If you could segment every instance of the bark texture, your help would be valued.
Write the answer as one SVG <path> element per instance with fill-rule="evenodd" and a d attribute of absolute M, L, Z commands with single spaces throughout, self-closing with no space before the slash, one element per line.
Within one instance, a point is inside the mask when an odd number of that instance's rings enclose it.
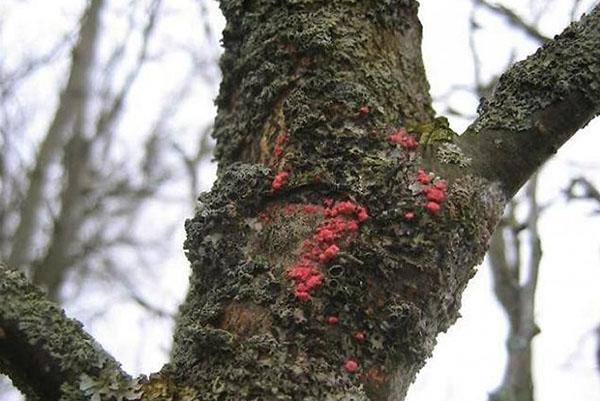
<path fill-rule="evenodd" d="M 596 6 L 591 13 L 569 27 L 552 41 L 548 42 L 533 55 L 515 65 L 501 77 L 492 97 L 482 102 L 479 109 L 479 117 L 460 139 L 461 146 L 473 158 L 473 165 L 483 176 L 502 183 L 506 192 L 511 196 L 523 185 L 528 177 L 544 162 L 555 153 L 562 144 L 600 112 L 600 33 L 600 6 Z"/>
<path fill-rule="evenodd" d="M 197 216 L 187 223 L 188 237 L 185 246 L 194 270 L 189 295 L 181 310 L 171 365 L 165 372 L 209 399 L 318 400 L 400 400 L 433 348 L 436 336 L 457 319 L 461 292 L 482 257 L 505 200 L 498 187 L 471 174 L 449 138 L 438 146 L 434 132 L 449 133 L 448 129 L 434 120 L 420 52 L 421 31 L 415 1 L 389 2 L 332 1 L 253 2 L 221 1 L 228 23 L 224 36 L 226 52 L 221 63 L 225 74 L 218 101 L 219 109 L 215 130 L 220 176 L 211 193 L 202 196 Z M 307 264 L 320 282 L 310 294 L 304 293 L 294 269 Z M 427 209 L 428 197 L 424 191 L 435 184 L 444 188 L 441 212 Z M 324 230 L 336 224 L 351 226 L 359 226 L 355 233 L 342 230 L 319 242 Z M 398 145 L 392 134 L 424 143 L 419 147 Z M 346 205 L 351 211 L 332 216 L 339 205 Z M 339 249 L 331 259 L 326 250 Z M 412 126 L 410 134 L 397 129 Z M 316 256 L 305 255 L 316 248 Z"/>
<path fill-rule="evenodd" d="M 29 283 L 22 273 L 9 270 L 0 263 L 0 371 L 8 375 L 16 387 L 31 400 L 71 400 L 84 399 L 98 389 L 99 395 L 111 385 L 120 390 L 131 387 L 127 376 L 121 371 L 117 362 L 105 352 L 99 344 L 83 330 L 79 322 L 66 318 L 63 311 L 46 299 L 40 291 Z"/>

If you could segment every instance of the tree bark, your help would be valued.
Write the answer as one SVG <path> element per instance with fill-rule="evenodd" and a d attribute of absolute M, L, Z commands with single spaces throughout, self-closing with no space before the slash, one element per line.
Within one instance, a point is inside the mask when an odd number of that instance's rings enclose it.
<path fill-rule="evenodd" d="M 29 284 L 22 273 L 9 270 L 0 263 L 0 372 L 8 375 L 16 387 L 30 400 L 82 400 L 93 391 L 106 394 L 110 384 L 119 389 L 133 387 L 128 376 L 120 370 L 118 363 L 102 349 L 96 341 L 82 330 L 82 325 L 78 322 L 65 317 L 64 312 L 53 303 L 45 299 L 40 290 Z"/>
<path fill-rule="evenodd" d="M 188 235 L 184 246 L 192 266 L 189 293 L 180 311 L 171 362 L 143 386 L 144 399 L 164 399 L 168 393 L 185 400 L 400 400 L 434 347 L 436 335 L 457 319 L 461 294 L 484 252 L 507 199 L 553 149 L 600 111 L 598 66 L 600 7 L 532 57 L 512 68 L 483 108 L 481 116 L 464 137 L 454 136 L 442 119 L 434 119 L 420 52 L 421 29 L 415 1 L 314 1 L 221 0 L 228 23 L 224 33 L 223 79 L 215 128 L 220 175 L 211 192 L 202 195 L 195 217 L 185 223 Z"/>

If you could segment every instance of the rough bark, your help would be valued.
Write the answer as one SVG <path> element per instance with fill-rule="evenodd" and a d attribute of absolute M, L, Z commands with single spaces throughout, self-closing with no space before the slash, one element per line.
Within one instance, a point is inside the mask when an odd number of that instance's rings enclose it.
<path fill-rule="evenodd" d="M 66 318 L 63 311 L 45 298 L 41 291 L 29 284 L 22 273 L 9 270 L 0 263 L 0 372 L 7 374 L 18 389 L 31 400 L 70 400 L 83 399 L 92 391 L 103 389 L 113 383 L 121 385 L 120 389 L 129 386 L 129 378 L 121 371 L 117 362 L 105 352 L 99 344 L 83 330 L 79 322 Z"/>
<path fill-rule="evenodd" d="M 553 40 L 548 42 L 533 55 L 513 66 L 507 73 L 503 74 L 491 98 L 483 101 L 480 106 L 478 118 L 460 139 L 461 146 L 473 160 L 473 166 L 488 179 L 501 182 L 507 193 L 512 196 L 541 164 L 554 154 L 563 143 L 598 114 L 600 107 L 600 46 L 600 11 L 597 5 L 589 16 L 584 16 L 580 22 L 573 24 Z"/>
<path fill-rule="evenodd" d="M 201 196 L 196 216 L 185 224 L 188 234 L 185 247 L 192 266 L 189 295 L 180 310 L 171 363 L 144 385 L 144 399 L 165 399 L 169 393 L 186 400 L 402 400 L 410 383 L 431 352 L 437 335 L 457 319 L 461 293 L 482 257 L 509 194 L 541 162 L 547 153 L 599 111 L 597 55 L 599 9 L 507 74 L 464 139 L 455 137 L 441 119 L 434 119 L 420 53 L 420 30 L 416 1 L 317 1 L 221 0 L 221 6 L 229 22 L 224 33 L 223 79 L 215 128 L 220 175 L 211 192 Z M 582 103 L 559 123 L 550 112 L 575 108 L 574 100 Z M 563 54 L 579 54 L 580 58 L 564 58 Z"/>
<path fill-rule="evenodd" d="M 246 2 L 222 1 L 228 25 L 224 35 L 223 82 L 215 131 L 221 174 L 211 193 L 203 196 L 197 216 L 187 223 L 188 237 L 185 246 L 193 268 L 190 293 L 182 308 L 169 375 L 205 394 L 218 382 L 217 399 L 364 399 L 399 400 L 432 349 L 436 335 L 456 320 L 461 293 L 483 253 L 506 200 L 554 148 L 598 112 L 597 90 L 598 12 L 572 28 L 502 78 L 499 88 L 481 109 L 481 116 L 463 138 L 452 137 L 432 115 L 419 50 L 420 30 L 414 2 L 395 2 L 391 7 L 378 2 Z M 314 262 L 324 282 L 309 296 L 299 291 L 295 268 L 329 220 L 327 197 L 336 202 L 349 201 L 368 210 L 370 218 L 362 223 L 358 235 L 340 239 L 341 252 L 334 259 Z M 417 170 L 433 171 L 431 183 L 448 180 L 447 198 L 438 214 L 427 203 L 428 193 Z M 389 142 L 391 132 L 405 126 L 421 143 L 418 149 L 404 149 Z M 348 359 L 357 363 L 359 369 L 345 369 Z M 340 320 L 334 327 L 326 323 L 332 315 Z"/>

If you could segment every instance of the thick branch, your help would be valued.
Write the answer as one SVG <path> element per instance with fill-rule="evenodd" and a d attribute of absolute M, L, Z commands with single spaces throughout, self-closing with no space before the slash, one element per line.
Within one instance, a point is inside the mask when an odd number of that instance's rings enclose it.
<path fill-rule="evenodd" d="M 494 94 L 480 105 L 479 116 L 460 139 L 462 147 L 472 158 L 474 168 L 485 177 L 501 183 L 508 195 L 512 195 L 541 164 L 556 152 L 559 147 L 579 129 L 583 127 L 600 112 L 600 29 L 600 6 L 596 6 L 592 13 L 573 24 L 557 37 L 524 61 L 517 63 L 501 77 Z"/>
<path fill-rule="evenodd" d="M 120 370 L 119 365 L 96 341 L 83 330 L 79 322 L 66 318 L 64 312 L 52 303 L 46 300 L 41 292 L 29 283 L 21 273 L 9 270 L 0 264 L 0 372 L 8 375 L 16 387 L 31 399 L 58 400 L 68 387 L 81 390 L 81 381 L 86 375 L 88 380 L 104 376 L 127 378 L 126 374 Z"/>

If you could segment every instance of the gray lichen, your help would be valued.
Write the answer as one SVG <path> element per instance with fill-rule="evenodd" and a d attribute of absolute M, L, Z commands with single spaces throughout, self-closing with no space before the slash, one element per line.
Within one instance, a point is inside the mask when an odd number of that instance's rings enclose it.
<path fill-rule="evenodd" d="M 600 10 L 596 9 L 591 15 L 582 18 L 581 22 L 575 22 L 552 41 L 546 44 L 533 55 L 511 67 L 509 71 L 501 77 L 491 99 L 482 101 L 478 111 L 480 118 L 470 129 L 478 133 L 482 128 L 493 129 L 507 129 L 513 132 L 524 131 L 533 128 L 535 114 L 574 93 L 581 93 L 590 103 L 600 105 L 600 45 L 600 20 L 598 16 Z"/>

